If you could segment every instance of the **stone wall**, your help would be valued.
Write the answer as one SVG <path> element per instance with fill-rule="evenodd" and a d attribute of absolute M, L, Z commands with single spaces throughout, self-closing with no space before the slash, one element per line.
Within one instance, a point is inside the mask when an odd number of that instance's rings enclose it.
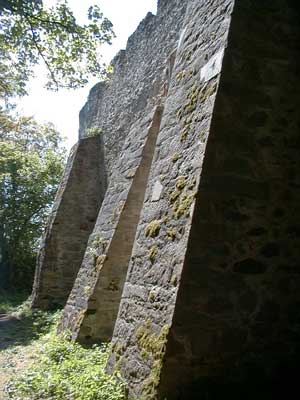
<path fill-rule="evenodd" d="M 169 59 L 170 53 L 174 52 L 180 33 L 180 29 L 187 1 L 172 0 L 167 2 L 160 0 L 156 17 L 149 13 L 129 39 L 126 50 L 122 50 L 113 60 L 114 70 L 109 81 L 98 83 L 91 91 L 87 102 L 80 114 L 80 137 L 85 138 L 87 128 L 97 128 L 101 133 L 101 149 L 96 148 L 101 154 L 101 172 L 105 177 L 101 182 L 101 187 L 94 189 L 99 192 L 98 207 L 101 205 L 107 185 L 106 181 L 106 175 L 110 177 L 120 156 L 125 140 L 135 123 L 147 120 L 155 107 L 164 97 L 168 79 L 165 69 Z M 87 236 L 79 232 L 73 235 L 74 231 L 69 226 L 74 218 L 75 210 L 83 210 L 84 206 L 81 196 L 76 195 L 72 201 L 72 206 L 66 210 L 60 200 L 56 201 L 53 214 L 59 213 L 61 217 L 60 223 L 52 223 L 53 215 L 48 225 L 46 236 L 56 237 L 50 241 L 44 241 L 40 252 L 34 287 L 34 305 L 46 308 L 49 303 L 47 299 L 48 295 L 52 298 L 57 297 L 57 301 L 53 300 L 55 304 L 64 305 L 72 287 L 76 274 L 70 274 L 68 264 L 73 265 L 71 261 L 75 252 L 79 251 L 81 260 L 87 243 Z M 124 157 L 122 163 L 124 172 L 132 173 L 138 164 L 138 154 L 139 150 L 137 146 L 132 147 L 133 155 L 125 155 L 131 150 L 126 143 Z M 72 191 L 80 193 L 84 178 L 86 186 L 91 178 L 88 174 L 84 175 L 84 165 L 82 169 L 82 176 L 77 183 L 72 182 Z M 68 288 L 64 295 L 54 296 L 54 292 L 60 293 L 63 287 Z M 115 176 L 114 188 L 119 187 L 118 171 Z M 90 234 L 94 227 L 90 223 L 86 233 Z M 86 158 L 93 158 L 93 153 L 86 152 Z M 114 197 L 111 207 L 116 209 L 119 205 L 114 203 Z M 45 301 L 38 300 L 43 292 L 45 297 Z M 78 271 L 80 263 L 76 262 L 76 267 L 73 271 Z M 51 257 L 51 268 L 47 265 Z M 73 249 L 76 242 L 77 250 Z M 67 233 L 72 231 L 72 237 Z M 45 257 L 45 252 L 51 255 Z M 62 271 L 66 266 L 66 273 Z M 50 290 L 53 294 L 46 294 Z M 61 185 L 64 188 L 66 182 Z M 61 277 L 56 271 L 60 271 Z M 94 214 L 93 220 L 97 219 Z M 84 162 L 89 163 L 89 159 Z M 52 254 L 57 254 L 54 258 Z M 64 284 L 65 279 L 68 283 Z"/>
<path fill-rule="evenodd" d="M 258 395 L 256 384 L 268 396 L 276 393 L 279 378 L 294 380 L 299 359 L 299 302 L 300 298 L 299 259 L 299 225 L 300 221 L 299 196 L 299 71 L 299 16 L 296 3 L 280 0 L 269 2 L 212 0 L 208 1 L 190 1 L 184 25 L 186 29 L 182 45 L 177 54 L 169 95 L 167 99 L 153 164 L 113 337 L 113 348 L 108 367 L 110 371 L 117 368 L 128 383 L 130 399 L 177 399 L 234 397 L 243 398 L 253 391 L 253 397 Z M 153 203 L 151 194 L 158 183 L 163 187 L 160 201 Z M 155 257 L 151 259 L 148 251 L 156 247 Z"/>
<path fill-rule="evenodd" d="M 192 214 L 214 105 L 214 100 L 217 92 L 224 50 L 226 45 L 233 1 L 208 1 L 207 2 L 191 1 L 183 26 L 185 33 L 177 53 L 170 89 L 166 102 L 162 122 L 136 238 L 113 337 L 113 349 L 108 369 L 118 368 L 129 385 L 129 398 L 148 399 L 156 397 L 163 363 L 164 350 L 172 320 L 190 231 Z M 153 202 L 153 194 L 157 185 L 162 187 L 160 198 Z M 149 256 L 151 248 L 156 249 L 154 258 Z M 188 316 L 192 315 L 193 310 L 189 310 Z M 166 397 L 172 396 L 169 392 Z"/>
<path fill-rule="evenodd" d="M 101 341 L 107 341 L 111 339 L 133 245 L 141 208 L 143 201 L 161 118 L 163 108 L 159 106 L 153 110 L 146 112 L 143 119 L 134 124 L 129 134 L 109 186 L 93 232 L 90 238 L 83 262 L 63 313 L 60 329 L 70 329 L 73 339 L 77 338 L 85 343 Z"/>
<path fill-rule="evenodd" d="M 37 262 L 33 291 L 33 307 L 46 309 L 64 306 L 72 287 L 83 258 L 89 236 L 93 229 L 101 203 L 105 193 L 106 183 L 105 169 L 103 163 L 103 156 L 101 148 L 101 139 L 96 137 L 82 139 L 72 148 L 58 192 L 47 224 Z"/>
<path fill-rule="evenodd" d="M 109 177 L 113 171 L 114 163 L 118 158 L 131 127 L 138 119 L 143 118 L 144 111 L 148 106 L 155 105 L 160 94 L 164 79 L 164 71 L 167 59 L 176 46 L 178 40 L 186 6 L 188 0 L 158 0 L 157 16 L 149 13 L 140 24 L 135 32 L 129 37 L 126 50 L 121 50 L 112 62 L 115 71 L 107 83 L 99 83 L 91 91 L 87 102 L 80 113 L 80 137 L 85 136 L 85 130 L 90 127 L 97 127 L 101 129 L 103 134 L 105 147 L 105 160 Z"/>
<path fill-rule="evenodd" d="M 297 70 L 300 54 L 298 44 L 300 34 L 299 15 L 284 1 L 263 2 L 236 2 L 208 141 L 205 154 L 184 267 L 168 344 L 160 390 L 162 398 L 172 390 L 172 398 L 198 398 L 205 395 L 214 398 L 220 396 L 239 398 L 263 396 L 278 397 L 278 381 L 289 387 L 293 386 L 299 358 L 300 333 L 299 320 L 300 281 L 299 274 L 300 240 L 299 234 L 300 212 L 300 191 L 298 172 L 300 168 L 299 152 L 300 148 L 299 123 L 300 82 Z M 258 385 L 262 393 L 257 393 Z"/>
<path fill-rule="evenodd" d="M 276 394 L 278 380 L 286 379 L 290 388 L 299 364 L 300 324 L 300 285 L 299 270 L 300 246 L 299 119 L 300 87 L 299 76 L 300 40 L 299 4 L 292 0 L 255 1 L 247 0 L 190 0 L 185 2 L 160 0 L 157 17 L 149 14 L 129 40 L 128 47 L 114 59 L 115 71 L 110 82 L 95 85 L 81 114 L 81 134 L 83 138 L 86 128 L 95 126 L 102 129 L 109 185 L 92 234 L 89 239 L 81 267 L 63 313 L 60 330 L 70 329 L 75 339 L 90 343 L 112 339 L 112 349 L 107 369 L 119 371 L 127 383 L 130 399 L 218 399 L 222 396 L 236 399 Z M 55 277 L 56 267 L 52 267 L 49 282 Z M 52 249 L 49 242 L 41 256 Z M 62 241 L 62 250 L 70 245 Z M 55 223 L 49 225 L 54 233 Z"/>

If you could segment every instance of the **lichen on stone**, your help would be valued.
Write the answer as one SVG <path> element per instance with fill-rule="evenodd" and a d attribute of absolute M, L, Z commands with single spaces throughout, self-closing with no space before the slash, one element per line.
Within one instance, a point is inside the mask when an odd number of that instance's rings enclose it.
<path fill-rule="evenodd" d="M 154 302 L 156 297 L 154 291 L 150 291 L 149 296 L 149 298 L 150 302 Z"/>
<path fill-rule="evenodd" d="M 187 126 L 185 126 L 181 133 L 180 140 L 180 142 L 184 142 L 187 138 L 189 133 L 190 127 L 189 129 L 189 125 Z"/>
<path fill-rule="evenodd" d="M 99 249 L 103 252 L 105 251 L 108 243 L 104 238 L 99 235 L 96 235 L 93 240 L 92 243 L 93 248 Z"/>
<path fill-rule="evenodd" d="M 176 189 L 181 190 L 183 190 L 186 185 L 186 177 L 184 176 L 179 176 L 176 181 Z"/>
<path fill-rule="evenodd" d="M 197 181 L 196 177 L 194 176 L 190 181 L 187 187 L 189 190 L 193 190 L 196 185 Z"/>
<path fill-rule="evenodd" d="M 154 261 L 156 257 L 158 252 L 158 248 L 155 244 L 150 247 L 148 255 L 149 255 L 149 258 L 151 262 L 155 262 Z"/>
<path fill-rule="evenodd" d="M 216 92 L 217 88 L 217 81 L 213 82 L 215 83 L 206 83 L 201 90 L 199 99 L 201 103 L 204 102 L 211 96 Z"/>
<path fill-rule="evenodd" d="M 158 235 L 160 228 L 160 221 L 158 220 L 152 220 L 147 226 L 145 230 L 145 233 L 146 237 L 154 237 Z"/>
<path fill-rule="evenodd" d="M 206 138 L 206 131 L 201 131 L 199 134 L 200 142 L 203 143 L 205 142 Z"/>
<path fill-rule="evenodd" d="M 174 227 L 172 228 L 168 228 L 166 232 L 167 236 L 168 239 L 172 241 L 174 241 L 176 237 L 177 233 L 177 229 Z"/>
<path fill-rule="evenodd" d="M 179 82 L 183 79 L 184 79 L 186 75 L 186 71 L 184 70 L 180 71 L 179 73 L 177 73 L 176 77 L 176 81 Z"/>
<path fill-rule="evenodd" d="M 151 327 L 151 321 L 149 318 L 145 323 L 138 328 L 135 335 L 136 336 L 141 355 L 144 359 L 146 357 L 152 359 L 151 371 L 148 377 L 144 381 L 142 388 L 142 399 L 152 399 L 157 387 L 159 385 L 166 342 L 169 331 L 169 325 L 167 324 L 162 327 L 159 333 L 153 333 Z"/>
<path fill-rule="evenodd" d="M 177 114 L 177 118 L 179 119 L 180 122 L 183 116 L 183 109 L 180 107 L 177 111 L 176 116 Z"/>
<path fill-rule="evenodd" d="M 169 198 L 171 204 L 172 204 L 177 200 L 181 193 L 181 191 L 177 189 L 176 189 L 170 193 Z"/>
<path fill-rule="evenodd" d="M 98 272 L 99 271 L 101 270 L 106 259 L 106 255 L 101 255 L 97 257 L 96 261 L 95 266 Z"/>
<path fill-rule="evenodd" d="M 87 285 L 87 286 L 84 287 L 83 291 L 86 297 L 87 296 L 90 294 L 91 288 L 91 287 Z"/>
<path fill-rule="evenodd" d="M 177 152 L 175 152 L 172 157 L 172 162 L 174 163 L 178 161 L 181 157 L 181 155 Z"/>
<path fill-rule="evenodd" d="M 190 193 L 192 194 L 186 194 L 184 195 L 176 201 L 173 207 L 174 215 L 175 218 L 178 219 L 184 216 L 188 217 L 189 215 L 190 208 L 192 204 L 195 197 L 195 193 Z"/>
<path fill-rule="evenodd" d="M 115 355 L 116 359 L 119 359 L 123 354 L 125 349 L 125 345 L 122 343 L 118 341 L 117 342 L 116 341 L 112 347 L 112 351 Z"/>
<path fill-rule="evenodd" d="M 172 276 L 170 281 L 172 285 L 176 287 L 178 282 L 178 279 L 176 274 L 172 275 Z"/>

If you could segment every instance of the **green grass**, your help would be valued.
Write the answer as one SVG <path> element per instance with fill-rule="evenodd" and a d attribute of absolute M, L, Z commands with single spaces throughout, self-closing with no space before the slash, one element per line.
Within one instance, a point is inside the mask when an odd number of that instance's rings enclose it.
<path fill-rule="evenodd" d="M 28 293 L 24 292 L 7 292 L 3 290 L 0 289 L 0 314 L 6 314 L 14 311 L 25 302 L 28 297 Z"/>
<path fill-rule="evenodd" d="M 30 301 L 28 300 L 21 304 L 15 296 L 6 296 L 4 301 L 0 294 L 0 303 L 8 318 L 1 322 L 0 329 L 0 371 L 5 377 L 0 384 L 6 388 L 0 387 L 0 398 L 15 400 L 101 400 L 125 400 L 125 386 L 118 374 L 112 375 L 106 374 L 105 367 L 109 354 L 110 346 L 106 344 L 87 349 L 69 340 L 67 334 L 61 335 L 56 335 L 56 328 L 61 312 L 46 312 L 30 309 Z"/>
<path fill-rule="evenodd" d="M 60 400 L 64 399 L 75 400 L 121 400 L 125 399 L 125 389 L 124 385 L 117 376 L 105 374 L 105 368 L 109 352 L 109 345 L 96 346 L 91 349 L 85 349 L 78 344 L 71 341 L 65 336 L 57 336 L 53 332 L 44 338 L 37 346 L 37 351 L 40 355 L 36 359 L 33 365 L 26 369 L 20 376 L 9 381 L 6 388 L 8 394 L 8 398 L 14 400 L 37 400 L 41 399 L 54 400 Z"/>

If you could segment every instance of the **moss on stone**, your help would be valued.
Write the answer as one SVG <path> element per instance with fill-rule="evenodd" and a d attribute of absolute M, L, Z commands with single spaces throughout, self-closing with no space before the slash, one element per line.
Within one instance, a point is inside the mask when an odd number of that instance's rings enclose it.
<path fill-rule="evenodd" d="M 172 207 L 172 217 L 178 219 L 185 215 L 188 216 L 190 207 L 194 199 L 196 193 L 195 191 L 191 192 L 196 185 L 197 181 L 195 177 L 188 179 L 184 176 L 179 176 L 176 181 L 174 190 L 169 193 L 169 200 Z M 167 234 L 168 238 L 172 240 L 174 239 L 172 230 L 167 230 Z"/>
<path fill-rule="evenodd" d="M 188 195 L 183 195 L 182 198 L 178 199 L 174 205 L 173 208 L 175 218 L 178 219 L 184 216 L 188 217 L 189 215 L 189 213 L 190 207 L 195 197 L 195 194 L 193 193 Z"/>
<path fill-rule="evenodd" d="M 159 333 L 153 333 L 151 329 L 151 320 L 148 319 L 146 322 L 137 329 L 136 334 L 137 341 L 141 352 L 141 356 L 145 357 L 146 356 L 152 359 L 151 370 L 149 376 L 145 380 L 143 384 L 142 391 L 142 399 L 152 399 L 155 393 L 160 381 L 163 359 L 165 351 L 165 346 L 169 330 L 169 325 L 164 325 L 161 329 Z"/>
<path fill-rule="evenodd" d="M 99 249 L 103 252 L 105 252 L 106 248 L 108 244 L 108 241 L 104 239 L 104 238 L 99 235 L 96 235 L 93 240 L 92 243 L 93 248 L 98 249 Z"/>
<path fill-rule="evenodd" d="M 101 255 L 97 257 L 95 265 L 97 270 L 100 271 L 106 259 L 106 255 Z"/>
<path fill-rule="evenodd" d="M 87 285 L 87 286 L 84 287 L 83 291 L 85 295 L 85 296 L 89 296 L 90 295 L 91 287 Z"/>
<path fill-rule="evenodd" d="M 206 139 L 206 131 L 204 130 L 200 132 L 199 135 L 199 136 L 201 143 L 204 143 Z"/>
<path fill-rule="evenodd" d="M 170 192 L 169 196 L 169 200 L 171 204 L 173 204 L 177 201 L 180 196 L 182 192 L 182 191 L 186 185 L 186 177 L 184 176 L 179 176 L 176 181 L 175 188 L 174 190 Z"/>
<path fill-rule="evenodd" d="M 151 262 L 155 262 L 154 261 L 156 257 L 158 252 L 158 248 L 155 244 L 150 247 L 148 255 L 149 255 L 149 258 Z"/>
<path fill-rule="evenodd" d="M 149 353 L 147 351 L 143 350 L 142 349 L 141 353 L 140 353 L 142 358 L 144 359 L 148 359 L 149 357 Z"/>
<path fill-rule="evenodd" d="M 181 190 L 183 190 L 186 185 L 186 177 L 184 176 L 179 176 L 176 181 L 176 189 Z"/>
<path fill-rule="evenodd" d="M 179 82 L 186 76 L 186 72 L 187 71 L 183 70 L 181 71 L 178 73 L 177 73 L 176 77 L 176 81 Z"/>
<path fill-rule="evenodd" d="M 142 387 L 142 400 L 153 400 L 155 397 L 156 393 L 156 389 L 158 386 L 160 381 L 160 377 L 162 368 L 162 360 L 155 360 L 152 365 L 150 375 L 145 380 Z"/>
<path fill-rule="evenodd" d="M 184 107 L 184 110 L 186 114 L 191 114 L 196 108 L 198 100 L 198 97 L 200 90 L 196 82 L 188 95 L 188 100 Z"/>
<path fill-rule="evenodd" d="M 217 88 L 217 81 L 213 82 L 215 83 L 208 83 L 201 89 L 200 96 L 199 98 L 201 103 L 204 102 L 211 96 L 216 92 Z"/>
<path fill-rule="evenodd" d="M 115 355 L 117 361 L 123 354 L 125 350 L 125 345 L 122 343 L 118 341 L 117 342 L 116 341 L 112 347 L 112 351 Z"/>
<path fill-rule="evenodd" d="M 186 127 L 182 130 L 180 138 L 180 142 L 184 142 L 187 138 L 189 133 L 189 127 Z"/>
<path fill-rule="evenodd" d="M 196 185 L 197 181 L 196 177 L 194 176 L 191 180 L 187 187 L 188 187 L 189 190 L 193 190 Z"/>
<path fill-rule="evenodd" d="M 146 350 L 149 353 L 155 358 L 159 358 L 163 355 L 167 336 L 169 331 L 169 325 L 164 325 L 161 329 L 159 333 L 153 333 L 151 327 L 151 321 L 149 318 L 145 323 L 138 328 L 135 335 L 137 339 L 140 349 Z"/>
<path fill-rule="evenodd" d="M 113 371 L 114 374 L 118 373 L 121 368 L 121 365 L 123 360 L 124 354 L 126 348 L 125 344 L 122 343 L 118 341 L 112 345 L 112 353 L 114 354 L 115 358 L 115 362 L 114 366 Z"/>
<path fill-rule="evenodd" d="M 172 275 L 172 276 L 170 281 L 172 285 L 176 287 L 178 282 L 178 279 L 176 274 Z"/>
<path fill-rule="evenodd" d="M 175 152 L 172 157 L 172 162 L 174 163 L 178 161 L 181 157 L 181 155 L 177 152 Z"/>
<path fill-rule="evenodd" d="M 180 122 L 181 118 L 182 120 L 183 114 L 183 110 L 184 109 L 180 108 L 178 109 L 176 114 Z"/>
<path fill-rule="evenodd" d="M 160 228 L 160 221 L 158 220 L 152 220 L 147 226 L 145 230 L 145 233 L 146 237 L 155 237 L 159 234 Z"/>
<path fill-rule="evenodd" d="M 149 298 L 150 302 L 154 302 L 156 297 L 154 291 L 150 291 L 149 296 Z"/>
<path fill-rule="evenodd" d="M 169 198 L 171 204 L 172 204 L 177 200 L 181 193 L 181 191 L 176 189 L 170 193 Z"/>
<path fill-rule="evenodd" d="M 170 240 L 174 241 L 176 237 L 177 231 L 178 230 L 175 227 L 167 229 L 166 234 L 167 232 L 167 238 Z"/>

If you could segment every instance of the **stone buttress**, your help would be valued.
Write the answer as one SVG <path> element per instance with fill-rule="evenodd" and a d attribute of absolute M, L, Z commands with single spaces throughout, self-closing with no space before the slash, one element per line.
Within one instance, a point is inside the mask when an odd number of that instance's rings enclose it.
<path fill-rule="evenodd" d="M 107 341 L 111 339 L 134 241 L 135 235 L 149 174 L 163 109 L 162 104 L 146 112 L 144 118 L 133 125 L 125 143 L 124 148 L 111 180 L 94 229 L 89 241 L 83 262 L 63 313 L 60 330 L 69 329 L 72 333 L 72 337 L 86 343 L 102 341 Z"/>
<path fill-rule="evenodd" d="M 95 85 L 90 92 L 88 100 L 80 113 L 80 138 L 86 137 L 90 131 L 100 131 L 101 145 L 99 160 L 101 164 L 101 173 L 105 174 L 109 183 L 118 163 L 126 139 L 132 129 L 137 129 L 139 123 L 143 125 L 154 109 L 158 105 L 165 94 L 162 88 L 166 81 L 165 72 L 166 61 L 176 46 L 185 11 L 187 0 L 159 0 L 156 15 L 149 13 L 128 40 L 126 50 L 121 50 L 113 61 L 114 71 L 109 80 Z M 84 204 L 83 197 L 75 196 L 65 214 L 62 202 L 56 201 L 53 215 L 60 214 L 60 224 L 52 223 L 52 218 L 47 228 L 47 237 L 54 237 L 50 242 L 44 240 L 40 254 L 34 287 L 34 306 L 48 308 L 55 304 L 62 306 L 68 297 L 76 276 L 80 264 L 79 260 L 72 261 L 73 255 L 80 247 L 81 261 L 88 238 L 94 227 L 89 225 L 87 233 L 79 244 L 80 233 L 73 235 L 74 229 L 68 226 L 78 211 L 85 207 L 89 207 L 88 203 Z M 98 208 L 101 204 L 107 186 L 106 182 L 94 190 L 99 191 Z M 134 170 L 136 166 L 135 156 L 126 159 L 126 154 L 131 148 L 126 150 L 122 166 L 131 159 L 132 165 L 127 164 L 128 170 Z M 91 176 L 82 171 L 82 177 L 87 185 Z M 74 181 L 72 187 L 74 191 L 80 192 L 80 181 L 76 190 Z M 47 301 L 48 292 L 54 293 L 50 295 L 53 300 Z M 142 131 L 146 133 L 146 128 L 141 126 Z M 45 299 L 40 301 L 42 292 Z M 58 258 L 51 254 L 59 254 Z M 138 153 L 138 147 L 133 150 Z M 55 233 L 50 232 L 55 228 Z M 65 293 L 59 293 L 65 289 Z M 94 214 L 93 219 L 97 220 Z M 118 176 L 118 171 L 114 176 Z M 116 200 L 115 196 L 112 201 Z"/>
<path fill-rule="evenodd" d="M 127 383 L 129 400 L 246 398 L 265 394 L 271 398 L 280 392 L 279 381 L 291 387 L 297 380 L 300 340 L 300 184 L 299 180 L 300 118 L 299 41 L 300 37 L 299 6 L 295 0 L 197 0 L 177 1 L 160 0 L 157 17 L 149 14 L 129 40 L 128 47 L 115 58 L 115 72 L 110 82 L 97 84 L 81 114 L 81 138 L 87 128 L 101 128 L 109 184 L 95 227 L 89 239 L 81 267 L 63 313 L 59 330 L 70 329 L 74 339 L 89 343 L 112 339 L 112 348 L 107 368 L 111 372 L 118 370 Z"/>
<path fill-rule="evenodd" d="M 44 309 L 49 309 L 64 306 L 72 287 L 83 258 L 89 236 L 93 229 L 101 203 L 105 193 L 106 183 L 105 171 L 103 163 L 103 157 L 99 136 L 80 140 L 72 149 L 54 203 L 43 238 L 38 258 L 33 289 L 33 295 L 32 306 Z"/>
<path fill-rule="evenodd" d="M 207 1 L 190 1 L 184 24 L 184 37 L 178 50 L 147 188 L 112 341 L 112 351 L 108 366 L 109 371 L 118 370 L 127 383 L 130 399 L 157 399 L 246 398 L 251 392 L 253 397 L 265 394 L 273 398 L 280 389 L 279 381 L 295 386 L 299 359 L 300 333 L 300 290 L 299 260 L 300 256 L 299 107 L 300 98 L 299 61 L 299 7 L 295 2 L 280 0 L 259 2 L 251 1 L 211 0 Z"/>

